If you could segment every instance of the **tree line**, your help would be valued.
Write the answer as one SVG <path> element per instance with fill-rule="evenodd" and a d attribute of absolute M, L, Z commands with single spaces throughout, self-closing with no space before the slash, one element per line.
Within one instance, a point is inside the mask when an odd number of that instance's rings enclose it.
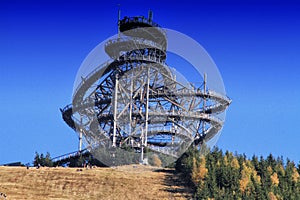
<path fill-rule="evenodd" d="M 187 177 L 191 185 L 196 190 L 194 195 L 196 199 L 212 199 L 216 200 L 221 199 L 236 199 L 263 200 L 267 199 L 272 200 L 300 200 L 300 163 L 297 167 L 294 162 L 287 159 L 285 162 L 282 157 L 280 158 L 274 158 L 272 154 L 271 154 L 266 158 L 254 156 L 249 160 L 245 155 L 233 155 L 233 153 L 226 151 L 224 154 L 221 149 L 215 148 L 207 154 L 204 154 L 193 148 L 190 148 L 176 163 L 176 170 L 183 172 L 183 177 Z"/>
<path fill-rule="evenodd" d="M 34 158 L 33 165 L 36 167 L 42 166 L 49 167 L 53 167 L 53 163 L 49 152 L 47 152 L 45 156 L 43 153 L 39 154 L 38 152 L 35 152 L 35 156 Z"/>
<path fill-rule="evenodd" d="M 37 151 L 34 158 L 33 165 L 36 167 L 47 167 L 60 166 L 77 167 L 82 167 L 87 165 L 87 164 L 99 166 L 103 167 L 104 165 L 96 159 L 95 160 L 91 154 L 92 153 L 87 152 L 78 154 L 77 156 L 69 157 L 62 161 L 53 161 L 48 151 L 45 156 L 42 152 L 40 155 Z"/>

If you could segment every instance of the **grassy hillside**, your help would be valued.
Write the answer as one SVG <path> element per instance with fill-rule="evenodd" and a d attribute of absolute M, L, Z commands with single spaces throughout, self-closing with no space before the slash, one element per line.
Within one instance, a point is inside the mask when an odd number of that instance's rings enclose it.
<path fill-rule="evenodd" d="M 46 199 L 77 199 L 75 200 L 84 199 L 146 199 L 187 199 L 191 196 L 187 192 L 187 188 L 182 187 L 184 183 L 174 175 L 174 170 L 166 169 L 161 169 L 136 165 L 138 166 L 124 166 L 116 168 L 104 168 L 82 169 L 82 171 L 77 168 L 42 168 L 38 169 L 34 168 L 27 169 L 22 167 L 0 167 L 0 192 L 5 193 L 8 199 L 37 199 L 41 200 Z"/>

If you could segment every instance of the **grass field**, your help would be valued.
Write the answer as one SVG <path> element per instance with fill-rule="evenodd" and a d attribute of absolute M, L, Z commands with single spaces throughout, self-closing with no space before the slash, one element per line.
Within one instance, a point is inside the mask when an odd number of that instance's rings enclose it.
<path fill-rule="evenodd" d="M 145 166 L 137 165 L 135 166 L 124 166 L 116 168 L 96 168 L 90 169 L 68 168 L 42 168 L 38 169 L 34 168 L 27 169 L 24 167 L 0 167 L 0 192 L 5 193 L 8 200 L 19 199 L 37 199 L 41 200 L 48 199 L 58 200 L 67 199 L 108 199 L 171 199 L 191 199 L 190 191 L 180 179 L 174 174 L 174 170 L 170 169 L 161 169 Z"/>

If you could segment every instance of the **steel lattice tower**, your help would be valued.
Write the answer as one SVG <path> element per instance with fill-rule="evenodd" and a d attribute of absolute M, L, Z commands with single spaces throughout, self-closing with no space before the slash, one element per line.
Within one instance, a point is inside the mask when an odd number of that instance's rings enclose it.
<path fill-rule="evenodd" d="M 165 64 L 167 53 L 167 36 L 163 29 L 157 24 L 152 21 L 152 12 L 147 18 L 140 16 L 130 18 L 126 17 L 118 21 L 119 33 L 117 38 L 109 40 L 105 45 L 105 51 L 113 61 L 105 63 L 91 72 L 88 76 L 84 77 L 74 93 L 72 104 L 62 109 L 62 115 L 65 122 L 79 134 L 80 138 L 84 138 L 85 144 L 92 152 L 101 149 L 133 149 L 135 153 L 140 153 L 143 160 L 145 149 L 149 152 L 155 152 L 177 158 L 192 144 L 198 145 L 213 138 L 223 126 L 223 122 L 217 115 L 224 112 L 231 102 L 229 98 L 207 88 L 206 79 L 204 75 L 202 87 L 196 87 L 188 82 L 177 81 L 175 71 Z M 111 158 L 115 157 L 116 150 L 112 150 Z"/>

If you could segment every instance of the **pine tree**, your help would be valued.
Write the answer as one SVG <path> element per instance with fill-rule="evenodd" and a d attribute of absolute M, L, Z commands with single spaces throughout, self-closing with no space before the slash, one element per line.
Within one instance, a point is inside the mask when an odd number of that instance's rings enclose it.
<path fill-rule="evenodd" d="M 264 197 L 263 192 L 261 187 L 261 183 L 259 179 L 255 178 L 255 176 L 253 173 L 251 176 L 251 182 L 252 180 L 254 190 L 252 191 L 253 195 L 253 197 L 257 200 L 263 200 L 265 199 L 265 195 Z"/>
<path fill-rule="evenodd" d="M 36 168 L 37 165 L 38 167 L 41 161 L 40 160 L 40 156 L 38 152 L 35 152 L 35 156 L 34 159 L 33 164 Z"/>
<path fill-rule="evenodd" d="M 40 156 L 40 164 L 41 166 L 45 166 L 45 158 L 43 153 L 41 153 Z"/>
<path fill-rule="evenodd" d="M 195 197 L 196 199 L 200 200 L 209 199 L 210 197 L 210 189 L 209 182 L 207 181 L 205 181 L 203 186 L 202 187 L 198 187 L 197 190 Z"/>
<path fill-rule="evenodd" d="M 276 165 L 276 161 L 272 154 L 270 153 L 266 160 L 266 161 L 269 167 L 270 165 L 272 169 L 274 169 Z"/>
<path fill-rule="evenodd" d="M 51 159 L 50 153 L 48 152 L 47 151 L 46 156 L 44 161 L 44 165 L 48 167 L 53 167 L 53 163 Z"/>

